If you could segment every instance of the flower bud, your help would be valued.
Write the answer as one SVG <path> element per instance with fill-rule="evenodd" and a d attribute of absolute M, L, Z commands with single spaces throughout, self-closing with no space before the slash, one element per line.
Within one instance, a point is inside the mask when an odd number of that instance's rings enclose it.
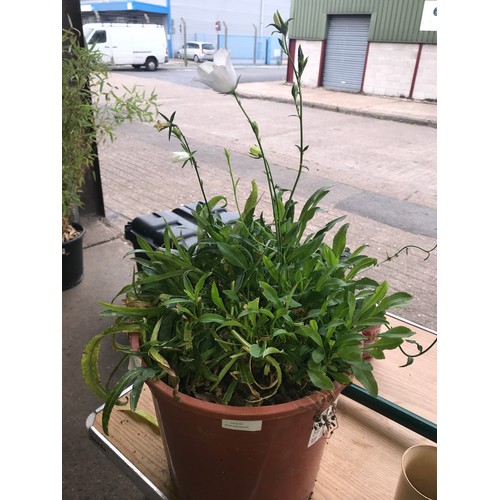
<path fill-rule="evenodd" d="M 250 156 L 254 158 L 258 159 L 262 158 L 262 152 L 260 148 L 256 145 L 254 145 L 250 148 L 249 152 Z"/>
<path fill-rule="evenodd" d="M 191 158 L 190 157 L 189 153 L 183 151 L 181 152 L 173 152 L 171 158 L 173 162 L 179 163 L 183 163 L 189 160 Z"/>
<path fill-rule="evenodd" d="M 170 123 L 164 121 L 158 120 L 154 126 L 158 131 L 160 131 L 170 127 Z"/>

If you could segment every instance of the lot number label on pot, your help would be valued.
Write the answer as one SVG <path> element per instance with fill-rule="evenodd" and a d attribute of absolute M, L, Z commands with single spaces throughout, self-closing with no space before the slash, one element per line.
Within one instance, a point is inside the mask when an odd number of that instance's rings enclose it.
<path fill-rule="evenodd" d="M 246 431 L 260 431 L 262 428 L 262 421 L 252 421 L 232 420 L 222 419 L 222 428 L 235 430 Z"/>
<path fill-rule="evenodd" d="M 329 406 L 315 421 L 312 429 L 308 445 L 308 447 L 312 446 L 316 442 L 327 432 L 329 431 L 332 421 L 333 407 Z"/>

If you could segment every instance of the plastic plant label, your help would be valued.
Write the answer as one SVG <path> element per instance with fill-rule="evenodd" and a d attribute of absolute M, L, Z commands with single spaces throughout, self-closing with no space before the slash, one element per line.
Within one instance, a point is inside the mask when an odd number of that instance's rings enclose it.
<path fill-rule="evenodd" d="M 262 429 L 262 421 L 250 421 L 234 420 L 222 419 L 222 428 L 234 430 L 245 431 L 252 431 L 250 432 L 259 431 Z"/>
<path fill-rule="evenodd" d="M 134 355 L 130 355 L 129 357 L 129 361 L 128 368 L 130 370 L 134 368 L 141 367 L 142 363 L 142 359 L 138 356 Z"/>
<path fill-rule="evenodd" d="M 308 447 L 312 446 L 315 443 L 326 433 L 328 432 L 332 423 L 333 406 L 329 406 L 326 410 L 323 411 L 319 417 L 315 421 L 311 433 L 309 440 Z"/>

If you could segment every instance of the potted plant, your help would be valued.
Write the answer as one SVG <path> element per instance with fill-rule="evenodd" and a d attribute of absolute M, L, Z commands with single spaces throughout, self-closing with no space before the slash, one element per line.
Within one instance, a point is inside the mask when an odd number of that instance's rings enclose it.
<path fill-rule="evenodd" d="M 97 145 L 108 139 L 113 141 L 115 128 L 123 121 L 137 119 L 144 121 L 153 121 L 156 117 L 156 96 L 153 92 L 148 96 L 134 88 L 130 89 L 125 88 L 119 89 L 108 82 L 109 72 L 108 66 L 102 62 L 102 55 L 92 46 L 80 43 L 80 33 L 74 28 L 62 30 L 62 245 L 63 289 L 71 288 L 81 281 L 83 274 L 83 257 L 82 248 L 85 229 L 79 221 L 78 210 L 82 205 L 81 193 L 87 176 L 91 169 L 97 156 Z"/>
<path fill-rule="evenodd" d="M 122 403 L 123 391 L 131 386 L 130 405 L 133 411 L 145 382 L 151 389 L 176 496 L 183 499 L 310 499 L 328 432 L 335 426 L 335 402 L 343 388 L 355 379 L 375 396 L 378 389 L 367 354 L 377 360 L 384 358 L 384 352 L 412 341 L 413 331 L 403 326 L 391 328 L 385 313 L 410 301 L 410 295 L 404 292 L 389 293 L 388 282 L 379 283 L 365 275 L 378 262 L 364 253 L 365 245 L 352 251 L 347 246 L 348 225 L 341 216 L 308 235 L 307 229 L 328 189 L 319 189 L 299 208 L 293 197 L 304 167 L 303 159 L 308 147 L 304 142 L 301 77 L 307 62 L 299 46 L 292 93 L 299 126 L 299 162 L 295 183 L 287 190 L 276 185 L 264 148 L 258 124 L 247 114 L 237 92 L 238 79 L 227 52 L 220 48 L 213 60 L 198 67 L 199 79 L 219 92 L 233 97 L 256 137 L 248 153 L 263 164 L 273 213 L 270 222 L 256 210 L 260 195 L 255 181 L 245 204 L 239 201 L 229 151 L 225 151 L 238 218 L 224 224 L 214 209 L 228 200 L 222 195 L 209 198 L 204 188 L 196 155 L 175 119 L 176 112 L 158 121 L 155 127 L 180 143 L 182 150 L 173 154 L 172 160 L 192 167 L 203 196 L 193 213 L 198 227 L 197 243 L 188 247 L 166 224 L 164 247 L 153 248 L 138 235 L 138 248 L 131 252 L 137 265 L 132 282 L 121 290 L 122 304 L 103 303 L 103 314 L 115 318 L 114 324 L 88 342 L 82 355 L 82 373 L 88 387 L 104 401 L 103 426 L 105 434 L 113 407 Z M 126 373 L 110 389 L 101 382 L 98 353 L 103 339 L 111 340 L 114 348 L 130 360 Z M 286 41 L 288 25 L 276 11 L 272 25 L 282 37 L 280 45 L 291 61 Z M 363 331 L 379 324 L 389 327 L 376 332 L 373 342 L 365 342 Z M 407 365 L 414 357 L 404 353 Z M 417 345 L 417 356 L 425 352 Z"/>

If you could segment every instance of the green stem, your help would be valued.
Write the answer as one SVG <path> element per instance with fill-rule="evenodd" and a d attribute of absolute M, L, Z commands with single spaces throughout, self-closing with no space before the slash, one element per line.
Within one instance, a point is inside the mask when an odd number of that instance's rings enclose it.
<path fill-rule="evenodd" d="M 279 257 L 281 259 L 283 255 L 282 250 L 282 246 L 281 223 L 279 211 L 277 204 L 277 200 L 278 198 L 276 190 L 276 186 L 273 179 L 271 168 L 265 155 L 259 134 L 255 129 L 254 123 L 249 116 L 243 106 L 239 97 L 234 90 L 232 94 L 250 125 L 254 134 L 261 153 L 268 185 L 269 191 L 271 198 L 277 241 L 277 245 Z"/>
<path fill-rule="evenodd" d="M 410 248 L 418 249 L 426 254 L 426 257 L 423 259 L 424 261 L 428 259 L 433 251 L 437 248 L 437 244 L 430 249 L 428 250 L 416 245 L 407 245 L 398 250 L 395 254 L 391 256 L 387 255 L 386 259 L 377 264 L 379 266 L 396 258 L 404 251 L 408 254 Z"/>
<path fill-rule="evenodd" d="M 210 225 L 213 226 L 213 219 L 206 194 L 203 185 L 203 181 L 201 176 L 199 172 L 199 167 L 197 163 L 195 158 L 194 153 L 190 148 L 188 142 L 186 138 L 180 129 L 176 126 L 179 132 L 178 138 L 185 151 L 189 154 L 189 161 L 194 169 L 196 174 L 205 205 L 208 211 L 208 217 Z"/>
<path fill-rule="evenodd" d="M 296 70 L 294 65 L 292 62 L 294 72 L 296 76 L 297 83 L 297 87 L 299 98 L 299 104 L 297 105 L 296 97 L 294 98 L 297 114 L 299 121 L 300 142 L 299 153 L 300 151 L 299 162 L 299 169 L 292 189 L 290 195 L 290 199 L 292 199 L 299 181 L 303 169 L 304 147 L 303 119 L 302 115 L 303 111 L 303 104 L 301 82 L 300 76 Z"/>
<path fill-rule="evenodd" d="M 230 175 L 233 192 L 234 197 L 236 206 L 236 208 L 240 217 L 242 216 L 238 201 L 237 192 L 237 186 L 235 181 L 234 178 L 231 164 L 229 152 L 226 148 L 225 153 Z"/>
<path fill-rule="evenodd" d="M 399 347 L 400 350 L 405 356 L 414 358 L 422 355 L 429 351 L 437 342 L 437 337 L 427 348 L 416 354 L 410 354 L 406 353 L 404 349 L 400 346 Z"/>
<path fill-rule="evenodd" d="M 291 63 L 296 82 L 297 93 L 292 93 L 296 110 L 297 117 L 299 120 L 299 131 L 300 137 L 299 154 L 300 152 L 299 161 L 299 168 L 289 199 L 292 200 L 303 170 L 304 148 L 303 112 L 303 102 L 302 91 L 301 74 L 289 52 L 286 42 L 286 37 L 283 37 L 283 48 L 287 58 Z M 297 94 L 299 99 L 297 104 Z"/>

